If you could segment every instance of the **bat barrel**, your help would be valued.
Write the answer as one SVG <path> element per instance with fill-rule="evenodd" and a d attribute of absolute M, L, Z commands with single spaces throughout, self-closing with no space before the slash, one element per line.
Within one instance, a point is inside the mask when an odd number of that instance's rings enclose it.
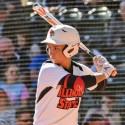
<path fill-rule="evenodd" d="M 34 11 L 38 14 L 45 20 L 50 24 L 53 26 L 60 25 L 62 25 L 62 23 L 55 18 L 50 12 L 47 11 L 49 10 L 47 10 L 38 3 L 36 3 L 38 2 L 34 3 L 33 8 Z"/>

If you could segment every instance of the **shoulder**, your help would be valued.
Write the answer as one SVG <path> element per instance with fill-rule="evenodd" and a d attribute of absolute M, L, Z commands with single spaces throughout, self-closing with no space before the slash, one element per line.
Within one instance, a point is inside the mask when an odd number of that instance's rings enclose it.
<path fill-rule="evenodd" d="M 60 69 L 62 68 L 58 65 L 53 63 L 49 60 L 46 60 L 48 61 L 44 62 L 41 68 L 41 70 L 55 70 Z"/>
<path fill-rule="evenodd" d="M 90 68 L 83 64 L 79 63 L 75 61 L 72 61 L 73 65 L 74 66 L 80 68 L 78 69 L 82 71 L 86 74 L 93 74 L 93 72 Z"/>
<path fill-rule="evenodd" d="M 57 86 L 57 85 L 61 78 L 62 79 L 65 75 L 69 74 L 65 69 L 58 65 L 51 62 L 51 61 L 47 61 L 44 63 L 43 64 L 40 70 L 38 77 L 38 85 L 41 84 L 39 85 L 43 84 L 41 85 L 46 85 L 49 86 L 47 85 L 51 86 L 49 85 L 53 86 Z"/>
<path fill-rule="evenodd" d="M 90 68 L 85 65 L 81 63 L 74 61 L 72 61 L 74 66 L 84 68 Z"/>
<path fill-rule="evenodd" d="M 66 72 L 62 67 L 58 65 L 51 62 L 51 61 L 48 60 L 44 63 L 43 64 L 40 70 L 39 75 L 40 76 L 51 76 L 52 74 L 52 76 L 56 75 L 60 75 L 58 74 Z"/>

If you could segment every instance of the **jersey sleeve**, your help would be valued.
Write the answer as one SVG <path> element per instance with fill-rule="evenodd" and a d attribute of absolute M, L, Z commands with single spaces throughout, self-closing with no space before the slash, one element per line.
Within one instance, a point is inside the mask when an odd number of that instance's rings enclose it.
<path fill-rule="evenodd" d="M 88 86 L 92 86 L 91 87 L 87 87 L 88 90 L 92 91 L 96 91 L 97 89 L 97 91 L 104 90 L 104 89 L 106 85 L 106 80 L 104 80 L 100 83 L 102 84 L 94 84 L 94 86 L 92 82 L 90 85 L 86 85 Z M 84 72 L 83 76 L 84 75 L 92 75 L 96 72 L 94 72 L 88 67 L 82 64 L 79 64 L 82 68 Z"/>
<path fill-rule="evenodd" d="M 61 67 L 55 64 L 51 63 L 46 63 L 44 64 L 43 64 L 41 69 L 39 73 L 38 80 L 38 84 L 43 84 L 41 85 L 56 87 L 61 79 L 65 76 L 65 75 L 70 74 Z"/>

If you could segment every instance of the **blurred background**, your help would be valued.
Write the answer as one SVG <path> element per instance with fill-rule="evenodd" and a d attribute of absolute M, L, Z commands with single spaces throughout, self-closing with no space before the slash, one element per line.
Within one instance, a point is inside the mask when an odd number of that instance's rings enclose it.
<path fill-rule="evenodd" d="M 26 113 L 30 113 L 29 121 L 31 125 L 32 125 L 33 115 L 34 113 L 35 95 L 36 90 L 38 73 L 40 68 L 42 64 L 48 57 L 46 53 L 46 49 L 45 45 L 41 45 L 40 41 L 44 40 L 46 36 L 48 30 L 51 26 L 46 22 L 38 15 L 32 17 L 30 16 L 33 12 L 32 7 L 35 2 L 38 2 L 47 9 L 58 19 L 64 24 L 67 24 L 73 26 L 78 30 L 80 34 L 81 40 L 85 45 L 93 51 L 95 55 L 104 55 L 108 60 L 108 61 L 116 67 L 118 71 L 118 75 L 115 77 L 110 77 L 107 81 L 107 85 L 105 90 L 100 92 L 94 91 L 87 91 L 83 96 L 79 112 L 79 125 L 90 125 L 89 122 L 98 120 L 100 113 L 104 121 L 105 118 L 109 121 L 109 125 L 125 125 L 125 1 L 123 0 L 0 0 L 0 125 L 13 125 L 18 124 L 19 117 L 16 117 L 17 111 L 21 110 L 20 107 L 24 107 L 30 110 Z M 93 64 L 90 56 L 86 54 L 83 50 L 79 50 L 79 54 L 72 58 L 74 60 L 87 65 L 94 71 L 96 70 Z M 8 118 L 4 118 L 8 114 Z"/>

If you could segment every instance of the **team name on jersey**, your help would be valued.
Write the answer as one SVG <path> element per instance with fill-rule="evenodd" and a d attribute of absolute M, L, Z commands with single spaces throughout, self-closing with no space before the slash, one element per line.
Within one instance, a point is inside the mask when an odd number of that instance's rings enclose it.
<path fill-rule="evenodd" d="M 57 106 L 57 108 L 63 109 L 76 108 L 78 107 L 79 103 L 79 97 L 83 96 L 82 95 L 82 92 L 80 91 L 76 91 L 72 89 L 68 89 L 63 87 L 61 87 L 57 96 L 58 97 L 60 97 L 59 102 Z M 67 99 L 70 98 L 70 100 Z"/>

